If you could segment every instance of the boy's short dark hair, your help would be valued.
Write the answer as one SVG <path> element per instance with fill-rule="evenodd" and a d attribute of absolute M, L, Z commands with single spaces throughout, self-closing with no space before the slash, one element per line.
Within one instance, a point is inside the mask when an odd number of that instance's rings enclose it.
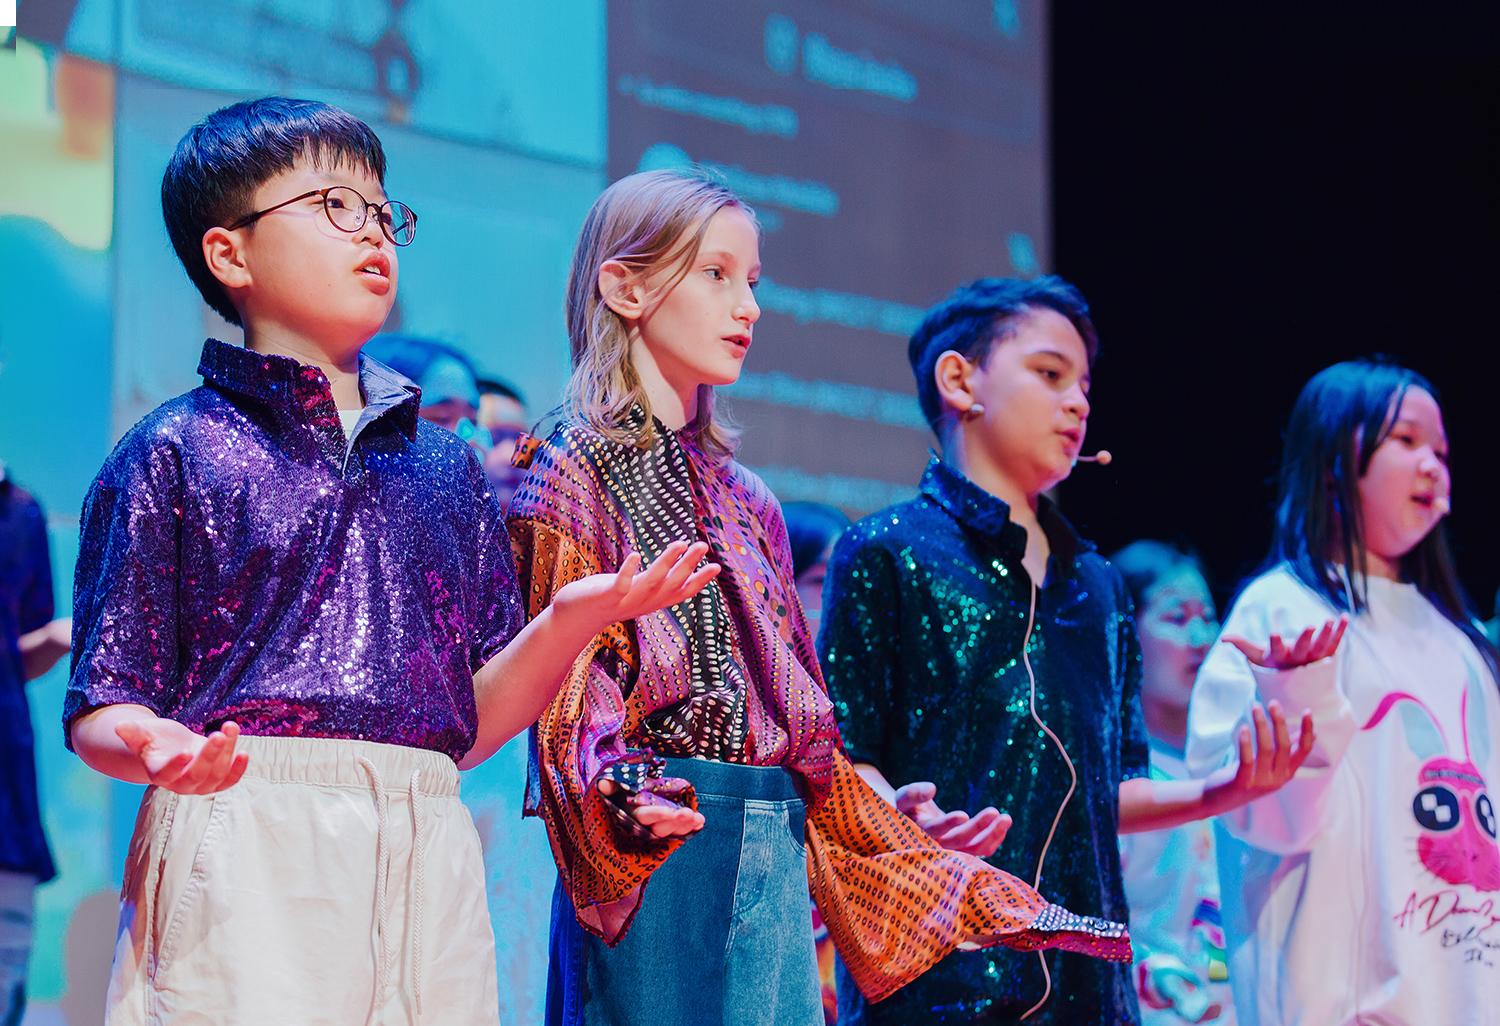
<path fill-rule="evenodd" d="M 366 124 L 341 109 L 322 102 L 278 97 L 266 97 L 232 104 L 207 115 L 181 138 L 162 178 L 163 219 L 175 251 L 206 302 L 230 323 L 241 325 L 241 319 L 220 282 L 211 274 L 201 253 L 204 232 L 250 214 L 254 191 L 275 175 L 292 169 L 299 158 L 305 157 L 321 166 L 346 165 L 366 170 L 384 184 L 386 160 L 379 138 Z"/>
<path fill-rule="evenodd" d="M 498 378 L 482 377 L 477 380 L 481 395 L 494 395 L 513 400 L 522 406 L 526 405 L 525 396 L 513 385 Z"/>
<path fill-rule="evenodd" d="M 1077 288 L 1059 277 L 1050 275 L 1031 280 L 989 277 L 977 279 L 960 286 L 927 313 L 909 341 L 908 354 L 915 378 L 921 410 L 933 431 L 941 436 L 943 406 L 935 380 L 935 364 L 943 352 L 954 350 L 970 360 L 982 363 L 994 343 L 1010 336 L 1017 321 L 1031 310 L 1050 309 L 1067 318 L 1081 336 L 1090 363 L 1097 357 L 1098 335 L 1090 317 L 1088 304 Z"/>

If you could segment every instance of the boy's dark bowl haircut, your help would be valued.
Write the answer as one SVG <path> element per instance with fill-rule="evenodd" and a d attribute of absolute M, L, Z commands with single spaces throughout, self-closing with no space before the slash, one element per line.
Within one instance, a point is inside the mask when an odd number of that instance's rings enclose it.
<path fill-rule="evenodd" d="M 339 108 L 321 102 L 274 96 L 238 102 L 215 111 L 193 126 L 179 141 L 162 179 L 162 207 L 167 230 L 177 255 L 207 304 L 232 324 L 241 325 L 241 319 L 220 282 L 212 275 L 201 253 L 204 232 L 251 213 L 252 198 L 259 187 L 274 176 L 292 169 L 300 157 L 320 167 L 346 166 L 365 170 L 383 184 L 387 162 L 378 136 L 363 122 Z"/>
<path fill-rule="evenodd" d="M 933 431 L 940 436 L 944 408 L 934 379 L 935 364 L 944 351 L 954 350 L 972 361 L 982 362 L 992 344 L 1009 336 L 1016 322 L 1030 311 L 1049 308 L 1069 320 L 1082 338 L 1090 363 L 1097 357 L 1098 335 L 1090 317 L 1088 304 L 1077 288 L 1060 277 L 1050 275 L 1031 280 L 992 277 L 977 279 L 960 286 L 928 311 L 909 341 L 908 354 L 915 378 L 920 408 Z"/>

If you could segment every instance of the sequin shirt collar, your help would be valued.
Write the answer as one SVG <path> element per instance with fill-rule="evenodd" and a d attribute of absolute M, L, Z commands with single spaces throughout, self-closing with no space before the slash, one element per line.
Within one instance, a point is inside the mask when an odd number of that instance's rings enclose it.
<path fill-rule="evenodd" d="M 1009 504 L 982 488 L 935 453 L 930 459 L 922 477 L 919 490 L 963 525 L 995 540 L 1004 558 L 1019 561 L 1024 555 L 1027 541 L 1025 529 L 1011 520 Z M 1081 554 L 1096 550 L 1093 543 L 1081 537 L 1071 523 L 1045 495 L 1038 502 L 1038 518 L 1060 567 L 1072 566 Z"/>

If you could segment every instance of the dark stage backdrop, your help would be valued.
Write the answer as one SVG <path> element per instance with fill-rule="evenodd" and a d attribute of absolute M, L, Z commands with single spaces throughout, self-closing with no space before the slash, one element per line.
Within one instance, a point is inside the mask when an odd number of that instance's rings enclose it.
<path fill-rule="evenodd" d="M 1428 375 L 1441 392 L 1453 452 L 1454 512 L 1449 522 L 1463 575 L 1481 613 L 1488 617 L 1500 572 L 1494 415 L 1500 405 L 1494 300 L 1500 238 L 1500 18 L 1494 7 L 1352 7 L 1337 16 L 1298 4 L 1292 12 L 1233 14 L 1222 5 L 1107 5 L 1070 0 L 1054 5 L 1052 116 L 1055 268 L 1082 286 L 1094 304 L 1103 336 L 1090 441 L 1113 449 L 1118 459 L 1110 468 L 1081 468 L 1063 490 L 1068 511 L 1107 551 L 1140 535 L 1184 540 L 1201 550 L 1224 599 L 1265 552 L 1282 426 L 1301 383 L 1328 363 L 1364 354 L 1385 352 Z"/>

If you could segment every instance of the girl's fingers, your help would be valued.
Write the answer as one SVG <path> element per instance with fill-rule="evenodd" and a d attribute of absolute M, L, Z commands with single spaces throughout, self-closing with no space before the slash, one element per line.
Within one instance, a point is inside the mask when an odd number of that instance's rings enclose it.
<path fill-rule="evenodd" d="M 661 838 L 692 833 L 701 828 L 704 821 L 702 815 L 685 807 L 668 808 L 660 806 L 644 806 L 633 811 L 637 821 L 650 828 L 656 837 Z"/>
<path fill-rule="evenodd" d="M 1280 778 L 1287 774 L 1292 748 L 1287 722 L 1279 704 L 1274 701 L 1268 706 L 1275 746 L 1271 769 Z"/>
<path fill-rule="evenodd" d="M 629 591 L 641 564 L 641 557 L 639 553 L 632 551 L 626 557 L 615 576 L 613 587 L 616 592 L 623 594 Z"/>
<path fill-rule="evenodd" d="M 1293 757 L 1293 771 L 1304 762 L 1311 752 L 1316 740 L 1316 735 L 1312 715 L 1309 709 L 1303 711 L 1300 727 L 1300 732 L 1297 749 Z"/>
<path fill-rule="evenodd" d="M 1255 732 L 1255 757 L 1259 769 L 1262 759 L 1268 759 L 1272 752 L 1274 743 L 1271 726 L 1264 707 L 1258 704 L 1252 709 L 1252 716 Z"/>
<path fill-rule="evenodd" d="M 1269 651 L 1270 657 L 1268 665 L 1280 668 L 1287 664 L 1289 653 L 1279 634 L 1271 634 L 1269 641 Z"/>
<path fill-rule="evenodd" d="M 692 574 L 708 550 L 708 545 L 698 542 L 684 550 L 669 571 L 664 581 L 664 586 L 670 590 L 674 591 L 681 588 L 684 583 Z"/>
<path fill-rule="evenodd" d="M 1237 780 L 1244 782 L 1248 780 L 1254 769 L 1254 754 L 1251 738 L 1251 728 L 1243 725 L 1238 732 L 1237 743 L 1239 758 L 1239 766 L 1236 776 Z"/>
<path fill-rule="evenodd" d="M 1257 665 L 1264 665 L 1266 657 L 1265 651 L 1260 647 L 1239 636 L 1224 636 L 1221 641 L 1229 644 L 1236 648 L 1248 660 Z"/>
<path fill-rule="evenodd" d="M 697 594 L 712 580 L 720 574 L 721 566 L 717 563 L 710 563 L 697 570 L 683 582 L 677 591 L 683 598 L 690 597 Z"/>
<path fill-rule="evenodd" d="M 1291 665 L 1301 665 L 1308 661 L 1307 656 L 1313 644 L 1316 633 L 1314 627 L 1308 627 L 1300 633 L 1291 650 Z"/>

